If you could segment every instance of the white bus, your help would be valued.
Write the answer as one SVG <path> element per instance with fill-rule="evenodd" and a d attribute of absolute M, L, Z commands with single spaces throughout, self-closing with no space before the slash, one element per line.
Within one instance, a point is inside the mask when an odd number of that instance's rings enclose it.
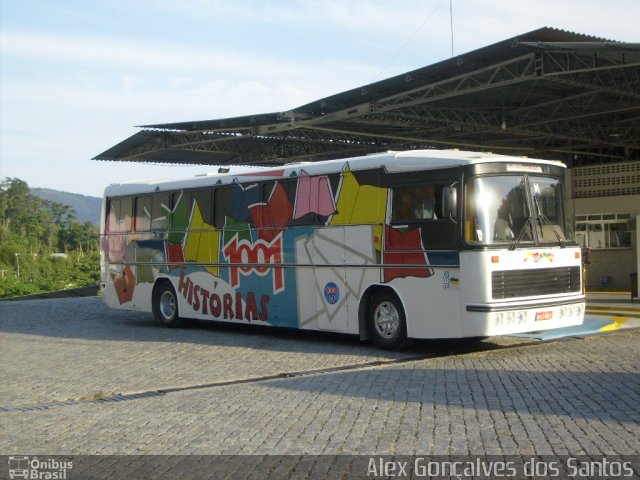
<path fill-rule="evenodd" d="M 362 157 L 257 169 L 241 174 L 209 174 L 183 180 L 138 182 L 112 185 L 105 189 L 102 228 L 102 288 L 105 302 L 111 307 L 152 312 L 159 322 L 172 328 L 188 319 L 215 320 L 358 334 L 383 349 L 401 349 L 409 338 L 431 339 L 481 337 L 543 330 L 582 324 L 585 307 L 581 276 L 581 253 L 564 210 L 564 164 L 557 162 L 453 150 L 425 150 L 381 153 Z"/>

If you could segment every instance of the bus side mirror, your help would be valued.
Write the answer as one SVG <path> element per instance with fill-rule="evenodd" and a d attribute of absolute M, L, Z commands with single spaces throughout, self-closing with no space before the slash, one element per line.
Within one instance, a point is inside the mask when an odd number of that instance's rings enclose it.
<path fill-rule="evenodd" d="M 444 216 L 449 218 L 456 223 L 457 211 L 457 188 L 455 183 L 450 186 L 444 187 L 443 192 L 443 210 Z"/>

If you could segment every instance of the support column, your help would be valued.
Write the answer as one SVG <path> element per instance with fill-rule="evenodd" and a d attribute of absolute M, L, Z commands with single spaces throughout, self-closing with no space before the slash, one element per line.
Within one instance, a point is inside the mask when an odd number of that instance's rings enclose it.
<path fill-rule="evenodd" d="M 640 276 L 640 214 L 636 214 L 635 225 L 636 225 L 635 232 L 635 245 L 633 245 L 634 250 L 635 264 L 636 265 L 635 272 L 637 276 L 636 279 L 637 279 L 636 284 L 640 284 L 640 279 L 637 277 Z M 637 298 L 638 298 L 637 294 L 640 290 L 640 286 L 635 288 L 639 289 L 635 292 L 636 296 L 634 297 L 634 292 L 632 292 L 632 298 Z"/>

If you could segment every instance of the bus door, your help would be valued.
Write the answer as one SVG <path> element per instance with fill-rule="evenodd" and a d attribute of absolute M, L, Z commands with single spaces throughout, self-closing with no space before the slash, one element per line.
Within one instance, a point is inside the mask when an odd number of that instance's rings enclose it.
<path fill-rule="evenodd" d="M 348 225 L 322 228 L 316 231 L 313 236 L 313 248 L 310 255 L 314 268 L 313 280 L 315 291 L 315 303 L 309 298 L 308 303 L 315 304 L 315 313 L 317 320 L 317 328 L 323 330 L 358 333 L 358 312 L 359 300 L 368 286 L 378 282 L 379 272 L 374 240 L 374 225 Z"/>
<path fill-rule="evenodd" d="M 342 332 L 346 332 L 348 315 L 345 275 L 345 228 L 340 226 L 317 229 L 311 236 L 299 239 L 296 246 L 299 267 L 297 269 L 298 304 L 300 328 L 307 328 Z"/>

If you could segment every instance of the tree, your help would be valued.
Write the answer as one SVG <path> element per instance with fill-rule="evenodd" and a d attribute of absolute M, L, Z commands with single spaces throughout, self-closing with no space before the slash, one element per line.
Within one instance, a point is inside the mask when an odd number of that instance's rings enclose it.
<path fill-rule="evenodd" d="M 5 229 L 14 231 L 21 228 L 20 222 L 25 221 L 29 222 L 33 216 L 37 211 L 39 206 L 37 197 L 32 196 L 27 183 L 17 178 L 5 178 L 0 184 L 0 224 Z"/>
<path fill-rule="evenodd" d="M 81 223 L 76 220 L 75 212 L 71 207 L 54 202 L 43 200 L 31 194 L 27 183 L 17 178 L 5 178 L 0 184 L 0 297 L 11 296 L 97 284 L 99 279 L 98 231 L 90 222 Z M 59 258 L 50 254 L 62 251 L 68 253 L 67 258 Z M 17 265 L 16 261 L 20 261 L 20 274 L 18 279 Z"/>
<path fill-rule="evenodd" d="M 98 234 L 95 228 L 91 222 L 86 222 L 82 224 L 76 221 L 74 221 L 65 228 L 60 231 L 60 245 L 64 251 L 78 250 L 81 251 L 88 251 L 95 250 L 97 247 Z"/>

